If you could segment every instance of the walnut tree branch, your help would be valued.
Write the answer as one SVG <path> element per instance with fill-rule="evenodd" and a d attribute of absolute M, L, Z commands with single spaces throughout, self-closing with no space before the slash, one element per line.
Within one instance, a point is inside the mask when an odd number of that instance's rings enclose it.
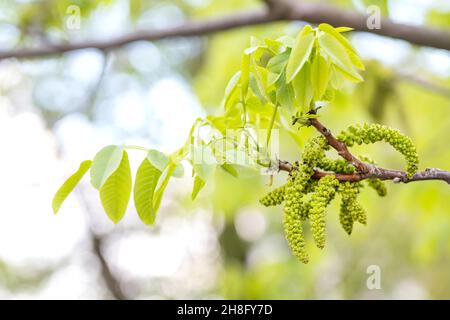
<path fill-rule="evenodd" d="M 45 47 L 25 48 L 19 48 L 0 52 L 0 60 L 8 58 L 34 58 L 60 54 L 71 51 L 90 48 L 94 49 L 107 50 L 115 49 L 136 41 L 152 41 L 170 38 L 199 36 L 242 27 L 263 24 L 278 21 L 287 21 L 300 20 L 315 24 L 325 22 L 335 26 L 345 26 L 353 28 L 357 31 L 362 31 L 404 40 L 416 45 L 433 47 L 443 49 L 450 50 L 450 32 L 429 27 L 408 25 L 394 22 L 386 18 L 381 18 L 381 29 L 369 29 L 366 24 L 367 16 L 356 12 L 327 5 L 311 3 L 304 3 L 293 0 L 265 0 L 267 6 L 262 9 L 239 13 L 209 20 L 188 22 L 174 27 L 158 30 L 143 30 L 130 33 L 107 40 L 87 40 L 82 42 L 62 44 L 53 44 Z"/>
<path fill-rule="evenodd" d="M 336 139 L 328 128 L 326 128 L 317 118 L 313 118 L 309 121 L 314 128 L 326 138 L 329 145 L 337 151 L 339 155 L 352 165 L 361 173 L 366 173 L 370 171 L 370 165 L 367 164 L 361 161 L 352 154 L 344 143 Z M 316 113 L 311 111 L 310 111 L 310 113 Z"/>
<path fill-rule="evenodd" d="M 321 134 L 326 138 L 329 145 L 338 152 L 339 155 L 355 167 L 357 172 L 352 174 L 343 174 L 315 171 L 313 178 L 318 179 L 328 175 L 335 175 L 338 180 L 342 182 L 346 181 L 355 182 L 374 178 L 382 180 L 392 180 L 397 183 L 401 182 L 406 183 L 415 181 L 434 180 L 441 180 L 450 184 L 450 171 L 443 170 L 435 168 L 428 168 L 424 171 L 416 172 L 410 179 L 405 171 L 390 169 L 379 167 L 375 165 L 366 163 L 360 160 L 352 154 L 344 143 L 336 139 L 329 129 L 324 126 L 317 118 L 312 118 L 310 121 L 311 125 Z M 293 170 L 293 166 L 289 162 L 279 160 L 279 170 L 289 172 Z M 310 113 L 316 113 L 313 109 Z"/>

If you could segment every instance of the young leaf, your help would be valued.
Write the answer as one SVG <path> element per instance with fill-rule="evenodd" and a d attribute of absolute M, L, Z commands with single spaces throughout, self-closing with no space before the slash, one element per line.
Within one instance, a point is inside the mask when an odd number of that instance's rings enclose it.
<path fill-rule="evenodd" d="M 157 185 L 156 190 L 153 196 L 153 211 L 155 212 L 155 216 L 160 206 L 163 195 L 165 190 L 172 175 L 176 168 L 176 164 L 170 159 L 168 164 L 164 171 L 163 172 L 159 180 Z"/>
<path fill-rule="evenodd" d="M 147 156 L 147 160 L 155 167 L 160 171 L 162 172 L 166 168 L 169 161 L 169 157 L 163 153 L 157 150 L 152 149 L 148 152 Z M 173 176 L 178 178 L 183 177 L 184 173 L 184 168 L 182 164 L 181 163 L 177 165 L 177 166 L 173 173 Z"/>
<path fill-rule="evenodd" d="M 225 163 L 221 165 L 221 168 L 228 173 L 238 179 L 239 175 L 236 169 L 233 165 L 226 163 Z"/>
<path fill-rule="evenodd" d="M 126 151 L 122 151 L 123 153 L 122 159 L 118 167 L 109 177 L 99 190 L 101 202 L 104 209 L 109 218 L 115 223 L 118 223 L 123 217 L 126 211 L 130 196 L 132 184 L 131 171 L 128 158 Z"/>
<path fill-rule="evenodd" d="M 287 64 L 289 58 L 290 50 L 287 51 L 281 54 L 275 56 L 271 58 L 268 62 L 266 67 L 270 72 L 277 73 L 281 73 Z"/>
<path fill-rule="evenodd" d="M 262 67 L 255 65 L 253 65 L 252 71 L 252 75 L 254 75 L 254 79 L 255 81 L 253 84 L 252 91 L 253 89 L 257 90 L 262 97 L 261 101 L 264 103 L 270 100 L 267 94 L 268 92 L 268 85 L 267 81 L 268 77 L 268 70 Z M 254 88 L 255 82 L 256 84 L 258 89 Z M 256 92 L 253 93 L 257 94 Z"/>
<path fill-rule="evenodd" d="M 340 33 L 348 32 L 354 30 L 354 28 L 346 27 L 339 27 L 335 28 L 336 31 Z"/>
<path fill-rule="evenodd" d="M 193 189 L 192 194 L 192 200 L 196 200 L 195 199 L 202 188 L 204 187 L 205 183 L 199 176 L 195 176 Z"/>
<path fill-rule="evenodd" d="M 349 53 L 349 57 L 351 61 L 356 68 L 360 70 L 365 70 L 365 67 L 359 56 L 355 53 L 351 52 L 347 52 Z"/>
<path fill-rule="evenodd" d="M 281 54 L 275 56 L 270 59 L 267 64 L 266 68 L 269 72 L 268 77 L 268 84 L 269 86 L 273 84 L 278 80 L 285 69 L 286 66 L 289 58 L 290 50 L 287 50 L 287 51 Z"/>
<path fill-rule="evenodd" d="M 302 111 L 308 111 L 310 106 L 311 101 L 313 96 L 313 89 L 311 84 L 310 69 L 310 64 L 306 63 L 302 69 L 297 75 L 294 79 L 293 84 L 295 95 L 295 99 L 297 106 L 301 108 Z"/>
<path fill-rule="evenodd" d="M 365 70 L 365 68 L 355 49 L 345 37 L 340 34 L 344 32 L 352 30 L 354 29 L 350 28 L 343 27 L 339 28 L 333 28 L 331 25 L 327 24 L 323 24 L 319 25 L 319 30 L 321 30 L 325 32 L 327 32 L 338 40 L 342 46 L 346 49 L 348 54 L 351 61 L 355 67 L 361 70 Z M 345 31 L 340 31 L 343 30 Z"/>
<path fill-rule="evenodd" d="M 350 43 L 347 38 L 342 35 L 337 29 L 326 23 L 323 23 L 319 25 L 318 29 L 333 36 L 336 40 L 340 42 L 340 43 L 344 48 L 350 52 L 357 54 L 356 50 L 355 49 Z"/>
<path fill-rule="evenodd" d="M 322 33 L 319 37 L 319 43 L 321 47 L 331 59 L 335 65 L 347 73 L 353 78 L 362 81 L 362 77 L 356 72 L 350 59 L 347 51 L 345 47 L 333 36 L 328 33 Z"/>
<path fill-rule="evenodd" d="M 299 34 L 296 40 L 295 46 L 293 47 L 286 69 L 286 73 L 287 83 L 291 82 L 297 74 L 302 68 L 305 63 L 308 59 L 311 53 L 314 43 L 315 39 L 312 27 L 307 24 Z"/>
<path fill-rule="evenodd" d="M 336 65 L 334 66 L 337 71 L 342 74 L 344 78 L 350 81 L 357 83 L 363 81 L 363 78 L 357 73 L 350 73 Z"/>
<path fill-rule="evenodd" d="M 155 167 L 147 158 L 143 160 L 136 173 L 136 177 L 134 187 L 134 201 L 137 212 L 141 220 L 146 224 L 153 224 L 155 220 L 156 216 L 156 212 L 153 206 L 153 199 L 156 187 L 159 179 L 162 173 L 162 171 Z"/>
<path fill-rule="evenodd" d="M 210 147 L 206 145 L 202 145 L 200 146 L 196 146 L 193 151 L 193 155 L 191 157 L 193 165 L 195 172 L 205 183 L 215 170 L 217 163 L 216 159 Z"/>
<path fill-rule="evenodd" d="M 324 93 L 327 88 L 329 80 L 330 74 L 330 66 L 327 60 L 322 56 L 318 54 L 314 59 L 311 66 L 311 82 L 314 89 L 314 96 L 315 100 L 320 100 Z"/>
<path fill-rule="evenodd" d="M 124 152 L 123 147 L 114 145 L 109 145 L 100 150 L 95 156 L 92 165 L 90 172 L 91 179 L 91 183 L 96 189 L 100 189 L 106 181 L 111 175 L 119 166 L 121 162 Z"/>
<path fill-rule="evenodd" d="M 250 73 L 250 55 L 244 54 L 242 58 L 241 69 L 241 76 L 240 80 L 241 88 L 241 101 L 245 101 L 246 99 L 248 90 Z"/>
<path fill-rule="evenodd" d="M 147 157 L 146 157 L 149 162 L 161 172 L 165 169 L 169 161 L 169 157 L 163 153 L 157 150 L 152 149 L 148 151 Z"/>
<path fill-rule="evenodd" d="M 241 76 L 241 72 L 239 71 L 232 76 L 226 87 L 225 92 L 224 104 L 225 110 L 229 109 L 235 100 L 237 96 L 238 88 L 239 90 L 238 84 Z"/>
<path fill-rule="evenodd" d="M 269 38 L 266 38 L 264 41 L 269 50 L 274 54 L 277 55 L 281 54 L 286 48 L 282 42 L 278 40 L 274 40 Z"/>
<path fill-rule="evenodd" d="M 334 89 L 339 90 L 343 87 L 345 82 L 345 78 L 342 72 L 338 70 L 338 69 L 336 65 L 332 65 L 331 67 L 332 73 L 331 71 L 330 83 Z"/>
<path fill-rule="evenodd" d="M 91 167 L 92 161 L 90 160 L 86 160 L 81 163 L 77 171 L 66 180 L 63 184 L 58 190 L 55 195 L 52 202 L 52 207 L 55 214 L 56 214 L 65 200 L 82 178 L 87 171 Z"/>
<path fill-rule="evenodd" d="M 268 100 L 269 99 L 266 94 L 264 86 L 260 78 L 259 78 L 252 73 L 250 75 L 250 86 L 252 90 L 252 91 L 258 98 L 262 103 L 266 103 Z"/>
<path fill-rule="evenodd" d="M 289 108 L 289 109 L 293 107 L 295 102 L 295 95 L 293 87 L 291 84 L 287 84 L 285 78 L 285 72 L 283 72 L 281 76 L 277 82 L 276 97 L 277 101 L 281 106 L 285 108 Z"/>
<path fill-rule="evenodd" d="M 178 163 L 172 175 L 173 177 L 178 178 L 182 178 L 184 175 L 184 171 L 185 173 L 184 167 L 182 163 Z"/>
<path fill-rule="evenodd" d="M 295 39 L 293 37 L 286 35 L 285 35 L 278 38 L 277 41 L 281 42 L 283 45 L 289 48 L 293 48 L 295 44 Z"/>

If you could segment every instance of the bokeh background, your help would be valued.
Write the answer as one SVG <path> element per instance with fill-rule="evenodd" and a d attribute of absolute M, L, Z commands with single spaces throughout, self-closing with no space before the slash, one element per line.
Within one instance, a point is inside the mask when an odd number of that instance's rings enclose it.
<path fill-rule="evenodd" d="M 123 221 L 114 226 L 103 213 L 97 194 L 86 177 L 55 217 L 51 210 L 51 199 L 60 184 L 77 168 L 80 161 L 91 158 L 103 145 L 127 143 L 172 152 L 183 143 L 196 117 L 221 113 L 221 101 L 227 81 L 239 67 L 242 50 L 248 46 L 251 35 L 263 38 L 295 33 L 304 22 L 285 22 L 228 31 L 205 37 L 180 38 L 155 42 L 136 42 L 106 53 L 93 49 L 76 51 L 57 56 L 28 60 L 7 59 L 0 62 L 0 299 L 103 299 L 107 298 L 150 299 L 206 298 L 265 299 L 450 299 L 450 187 L 443 182 L 433 181 L 399 185 L 388 184 L 389 197 L 380 198 L 369 189 L 362 194 L 362 202 L 368 212 L 368 227 L 357 225 L 351 237 L 347 236 L 338 224 L 338 200 L 328 209 L 328 243 L 324 250 L 316 249 L 309 240 L 310 263 L 305 266 L 292 257 L 283 235 L 281 208 L 263 208 L 256 200 L 269 189 L 267 175 L 238 180 L 219 171 L 193 204 L 190 199 L 192 180 L 188 175 L 170 182 L 155 225 L 150 228 L 141 224 L 131 203 Z M 354 122 L 378 122 L 399 128 L 415 140 L 421 159 L 421 168 L 434 167 L 450 169 L 450 53 L 443 50 L 415 47 L 403 41 L 355 32 L 349 37 L 367 64 L 364 84 L 345 87 L 323 114 L 323 121 L 335 132 Z M 177 25 L 189 20 L 210 18 L 262 6 L 262 2 L 247 0 L 110 0 L 96 1 L 74 0 L 18 1 L 0 0 L 0 50 L 27 46 L 50 46 L 54 43 L 87 39 L 107 39 L 138 29 L 160 29 Z M 388 0 L 382 1 L 336 0 L 322 2 L 364 12 L 368 3 L 375 3 L 395 22 L 450 28 L 450 2 L 443 0 Z M 370 155 L 384 166 L 402 168 L 403 162 L 393 150 L 383 145 L 375 145 L 358 151 Z M 299 157 L 299 146 L 289 135 L 280 133 L 281 158 L 293 161 Z M 82 16 L 80 30 L 67 30 L 67 8 L 74 4 L 80 7 Z M 381 290 L 369 290 L 366 285 L 369 265 L 379 266 L 381 271 Z M 136 169 L 143 156 L 141 151 L 130 151 L 132 169 Z M 299 133 L 300 145 L 312 134 L 312 130 L 302 129 Z M 274 184 L 280 184 L 286 176 L 280 173 Z"/>

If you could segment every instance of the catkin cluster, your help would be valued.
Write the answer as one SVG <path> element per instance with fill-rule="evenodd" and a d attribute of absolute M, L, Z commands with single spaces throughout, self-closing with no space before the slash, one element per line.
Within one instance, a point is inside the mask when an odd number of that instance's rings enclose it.
<path fill-rule="evenodd" d="M 294 255 L 303 263 L 307 263 L 309 259 L 304 238 L 304 228 L 309 225 L 316 247 L 324 248 L 326 240 L 325 226 L 326 222 L 326 209 L 337 193 L 341 199 L 339 218 L 340 223 L 345 232 L 350 235 L 355 221 L 366 226 L 367 222 L 366 212 L 358 201 L 360 190 L 363 186 L 363 182 L 339 182 L 335 175 L 330 174 L 318 179 L 312 178 L 316 170 L 338 174 L 351 174 L 356 172 L 355 168 L 344 159 L 328 159 L 325 153 L 330 148 L 326 140 L 322 135 L 309 140 L 305 146 L 301 160 L 293 164 L 293 168 L 288 177 L 286 184 L 271 191 L 259 200 L 263 205 L 270 206 L 283 204 L 284 211 L 283 224 L 287 241 Z M 337 137 L 349 147 L 355 144 L 372 143 L 379 141 L 385 141 L 392 145 L 395 149 L 405 156 L 407 163 L 407 172 L 411 177 L 417 169 L 418 160 L 417 153 L 410 139 L 397 131 L 380 125 L 367 125 L 360 126 L 351 126 Z M 376 191 L 379 196 L 385 196 L 387 191 L 383 181 L 376 179 L 366 179 L 365 183 Z M 367 156 L 359 156 L 360 160 L 373 164 L 377 164 Z"/>
<path fill-rule="evenodd" d="M 336 138 L 350 147 L 357 143 L 358 145 L 367 144 L 383 141 L 388 143 L 405 157 L 407 164 L 406 170 L 408 177 L 412 177 L 418 169 L 418 163 L 419 161 L 416 149 L 411 139 L 401 133 L 397 130 L 378 124 L 366 124 L 362 125 L 358 125 L 350 126 L 346 131 L 342 131 Z"/>

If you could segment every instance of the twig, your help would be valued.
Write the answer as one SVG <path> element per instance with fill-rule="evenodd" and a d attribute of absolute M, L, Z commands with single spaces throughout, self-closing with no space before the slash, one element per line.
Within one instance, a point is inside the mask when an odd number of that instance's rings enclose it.
<path fill-rule="evenodd" d="M 326 138 L 329 145 L 336 150 L 339 155 L 355 167 L 357 172 L 352 174 L 341 174 L 317 171 L 317 169 L 312 178 L 319 179 L 328 175 L 335 175 L 338 180 L 342 182 L 347 181 L 355 182 L 374 178 L 382 180 L 392 180 L 397 183 L 401 182 L 406 183 L 415 181 L 432 180 L 441 180 L 450 184 L 450 172 L 435 168 L 429 168 L 423 171 L 417 172 L 409 179 L 406 172 L 400 170 L 388 169 L 363 162 L 353 155 L 344 143 L 336 139 L 329 129 L 324 126 L 317 118 L 313 118 L 309 120 L 313 127 Z M 279 170 L 289 172 L 294 169 L 293 165 L 286 161 L 279 160 Z M 310 113 L 314 114 L 317 111 L 311 110 Z"/>
<path fill-rule="evenodd" d="M 128 299 L 120 287 L 120 283 L 115 276 L 110 268 L 108 263 L 106 260 L 102 250 L 103 238 L 91 231 L 90 233 L 94 252 L 100 263 L 101 267 L 101 273 L 107 287 L 110 292 L 115 299 L 120 300 L 124 300 Z"/>
<path fill-rule="evenodd" d="M 447 31 L 420 26 L 416 26 L 397 23 L 385 18 L 381 19 L 381 29 L 368 29 L 366 24 L 367 16 L 351 11 L 328 5 L 309 3 L 302 3 L 292 0 L 276 1 L 265 1 L 269 6 L 261 10 L 256 10 L 234 14 L 220 18 L 215 18 L 211 20 L 188 22 L 178 26 L 160 30 L 146 30 L 138 31 L 107 40 L 89 40 L 77 43 L 57 44 L 48 47 L 22 48 L 0 52 L 0 59 L 13 58 L 34 58 L 60 54 L 71 51 L 90 48 L 102 50 L 114 49 L 136 41 L 152 41 L 170 38 L 199 36 L 242 27 L 263 24 L 278 21 L 287 21 L 300 20 L 312 23 L 320 23 L 325 22 L 337 26 L 345 26 L 353 28 L 358 31 L 368 32 L 399 39 L 418 45 L 450 50 L 450 35 Z"/>
<path fill-rule="evenodd" d="M 352 154 L 344 143 L 336 139 L 333 135 L 330 130 L 325 127 L 316 117 L 310 120 L 311 125 L 317 129 L 327 140 L 328 144 L 337 151 L 339 155 L 352 165 L 361 173 L 366 173 L 370 171 L 369 165 L 361 161 Z M 312 111 L 309 113 L 313 113 Z"/>
<path fill-rule="evenodd" d="M 93 228 L 93 224 L 90 218 L 94 216 L 94 211 L 91 207 L 88 200 L 86 199 L 83 188 L 76 193 L 85 211 L 88 215 L 89 219 L 89 237 L 92 244 L 93 252 L 99 263 L 101 268 L 101 276 L 108 291 L 112 297 L 118 300 L 127 300 L 128 296 L 125 294 L 121 288 L 121 282 L 119 278 L 115 275 L 111 269 L 110 265 L 105 256 L 103 252 L 103 245 L 105 241 L 105 236 L 100 235 L 95 232 Z"/>

